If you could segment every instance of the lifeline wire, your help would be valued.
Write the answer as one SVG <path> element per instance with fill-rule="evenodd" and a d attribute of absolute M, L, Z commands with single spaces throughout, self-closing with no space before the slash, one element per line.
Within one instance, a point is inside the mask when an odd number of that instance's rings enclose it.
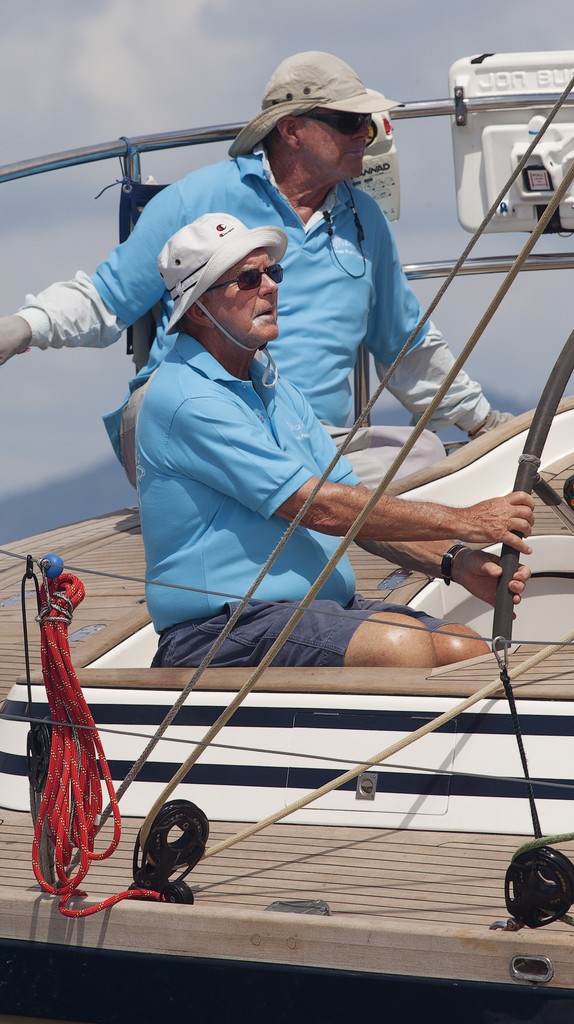
<path fill-rule="evenodd" d="M 104 572 L 66 563 L 66 570 L 77 573 L 96 576 L 115 580 L 140 583 L 146 586 L 164 587 L 225 598 L 236 601 L 241 601 L 244 596 L 229 593 L 182 585 L 150 580 L 137 576 Z M 545 639 L 539 639 L 514 638 L 513 642 L 515 646 L 540 646 L 552 642 Z M 542 573 L 533 573 L 532 579 L 548 575 L 554 578 L 574 578 L 574 573 L 553 572 L 548 574 Z M 441 634 L 446 636 L 466 638 L 467 634 L 462 634 L 452 630 L 441 629 Z M 0 548 L 0 553 L 19 560 L 26 560 L 26 557 Z M 406 630 L 421 630 L 421 625 L 402 623 L 399 628 Z M 283 604 L 279 601 L 266 601 L 252 597 L 250 603 Z M 389 625 L 391 621 L 380 618 L 372 621 L 374 625 Z M 339 613 L 324 611 L 325 617 L 337 618 Z M 492 635 L 477 637 L 487 643 L 492 643 Z M 420 575 L 426 578 L 429 583 L 439 578 L 429 576 L 421 572 Z M 569 644 L 563 641 L 562 646 L 574 646 L 574 641 Z M 360 622 L 364 621 L 363 616 L 358 616 Z M 348 614 L 354 616 L 352 610 Z"/>
<path fill-rule="evenodd" d="M 500 679 L 492 682 L 454 708 L 433 720 L 373 758 L 364 761 L 353 769 L 326 785 L 239 834 L 208 849 L 204 856 L 210 856 L 233 845 L 324 795 L 355 777 L 367 768 L 386 759 L 399 750 L 444 724 L 483 698 L 492 694 L 500 685 Z M 544 660 L 574 638 L 574 631 L 555 644 L 543 651 L 536 654 L 510 672 L 508 678 L 517 678 L 528 670 Z M 62 912 L 72 915 L 84 916 L 102 909 L 103 905 L 110 906 L 110 901 L 85 910 L 75 912 L 64 909 L 64 899 L 61 905 Z M 560 841 L 571 837 L 569 834 L 545 841 Z M 112 898 L 113 903 L 129 894 L 121 894 Z M 205 746 L 204 740 L 197 747 Z"/>
<path fill-rule="evenodd" d="M 496 775 L 445 768 L 406 764 L 401 762 L 393 762 L 389 767 L 391 771 L 396 770 L 411 772 L 416 772 L 450 778 L 464 778 L 503 782 L 515 784 L 524 788 L 529 780 L 535 786 L 574 792 L 574 782 L 563 781 L 533 777 L 527 780 L 522 776 Z M 248 746 L 243 744 L 228 744 L 215 742 L 210 745 L 211 749 L 240 753 L 261 754 L 291 758 L 294 751 L 287 749 Z M 298 751 L 297 759 L 331 764 L 352 765 L 357 764 L 360 758 L 350 756 L 343 758 L 328 754 L 314 754 Z M 96 726 L 97 731 L 101 734 L 107 733 L 111 736 L 141 739 L 148 739 L 147 734 L 126 729 L 107 728 L 103 726 Z M 52 726 L 61 724 L 46 718 L 40 719 L 2 713 L 1 720 L 24 724 L 44 724 Z M 186 738 L 169 736 L 163 738 L 163 743 L 192 746 L 203 745 L 202 741 L 197 741 Z M 362 762 L 369 767 L 377 767 L 380 762 L 366 759 Z M 76 731 L 95 729 L 88 725 L 74 725 Z"/>

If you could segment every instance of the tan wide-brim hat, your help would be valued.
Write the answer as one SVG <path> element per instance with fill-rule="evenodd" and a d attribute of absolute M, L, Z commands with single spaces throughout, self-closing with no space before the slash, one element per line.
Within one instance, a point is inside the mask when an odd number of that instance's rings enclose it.
<path fill-rule="evenodd" d="M 173 312 L 166 330 L 167 334 L 173 333 L 183 314 L 228 270 L 256 249 L 265 249 L 274 263 L 279 262 L 286 251 L 288 240 L 286 233 L 280 228 L 272 226 L 262 226 L 250 229 L 235 217 L 224 213 L 209 213 L 178 230 L 165 244 L 158 258 L 158 269 L 174 302 Z"/>
<path fill-rule="evenodd" d="M 367 88 L 350 66 L 335 56 L 319 51 L 307 51 L 287 58 L 277 68 L 268 83 L 262 101 L 262 110 L 241 130 L 229 149 L 229 155 L 233 158 L 247 153 L 270 132 L 281 118 L 291 114 L 303 114 L 316 107 L 356 113 L 372 113 L 389 110 L 401 104 L 376 91 Z"/>

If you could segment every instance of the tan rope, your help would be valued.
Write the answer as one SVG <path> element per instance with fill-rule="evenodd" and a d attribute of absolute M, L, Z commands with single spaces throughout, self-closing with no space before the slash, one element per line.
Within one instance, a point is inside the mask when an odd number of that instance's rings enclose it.
<path fill-rule="evenodd" d="M 306 806 L 350 781 L 375 764 L 379 764 L 401 750 L 455 718 L 477 702 L 493 694 L 502 685 L 499 677 L 449 710 L 367 760 L 321 787 L 233 836 L 208 848 L 204 855 L 204 859 L 221 852 L 254 835 L 285 817 Z M 555 653 L 574 638 L 574 629 L 559 641 L 538 652 L 508 672 L 509 679 L 516 679 Z"/>
<path fill-rule="evenodd" d="M 308 592 L 261 663 L 231 703 L 208 731 L 198 747 L 179 769 L 152 806 L 140 830 L 142 846 L 147 839 L 156 814 L 208 745 L 251 691 L 262 674 L 282 647 L 298 622 L 359 531 L 416 442 L 469 356 L 562 199 L 574 177 L 573 164 L 517 257 L 492 301 L 421 418 L 362 511 L 343 539 L 320 575 Z M 352 437 L 382 391 L 390 377 L 438 302 L 438 297 L 413 332 L 377 390 L 350 432 L 346 440 L 322 475 L 306 502 L 284 535 L 246 596 L 193 676 L 190 682 L 118 791 L 118 797 L 123 794 L 183 704 L 187 696 L 225 639 L 261 579 L 285 545 Z M 498 204 L 494 204 L 440 291 L 439 298 L 453 279 L 483 227 L 493 215 Z M 550 113 L 538 136 L 542 135 L 574 85 L 574 76 Z M 505 192 L 536 145 L 534 141 L 506 185 Z"/>
<path fill-rule="evenodd" d="M 294 628 L 368 518 L 391 479 L 396 467 L 400 465 L 449 387 L 483 332 L 530 252 L 574 178 L 574 162 L 537 225 L 516 259 L 493 299 L 437 393 L 424 416 L 384 477 L 372 493 L 368 501 L 307 593 L 261 662 L 232 701 L 206 733 L 202 741 L 181 766 L 151 807 L 140 831 L 141 843 L 145 844 L 156 815 L 163 804 L 197 761 L 204 750 L 215 737 L 252 690 L 263 673 L 283 646 Z"/>
<path fill-rule="evenodd" d="M 387 386 L 391 378 L 413 344 L 423 326 L 430 318 L 466 260 L 481 237 L 508 191 L 520 174 L 574 87 L 574 76 L 573 76 L 550 111 L 539 131 L 530 144 L 489 209 L 468 243 L 430 303 L 381 381 L 379 386 L 365 407 L 338 451 L 343 453 L 359 428 L 366 419 L 383 391 Z M 393 475 L 404 460 L 397 459 L 391 468 Z"/>

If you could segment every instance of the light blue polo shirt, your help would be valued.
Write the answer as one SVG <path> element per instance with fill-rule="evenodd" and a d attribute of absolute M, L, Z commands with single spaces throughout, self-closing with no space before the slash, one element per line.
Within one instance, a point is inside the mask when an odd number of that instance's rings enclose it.
<path fill-rule="evenodd" d="M 166 588 L 147 584 L 146 601 L 157 632 L 179 622 L 220 613 L 229 595 L 241 599 L 288 527 L 287 520 L 275 514 L 277 508 L 312 476 L 320 476 L 335 454 L 335 447 L 299 390 L 281 377 L 277 385 L 267 389 L 262 383 L 263 368 L 256 359 L 251 365 L 251 380 L 245 381 L 231 376 L 194 338 L 180 334 L 150 383 L 140 410 L 137 428 L 138 487 L 148 580 L 172 585 Z M 299 600 L 304 596 L 340 542 L 336 538 L 299 526 L 254 596 L 263 600 Z M 317 595 L 346 605 L 355 593 L 355 576 L 345 555 Z M 348 462 L 342 457 L 328 479 L 353 485 L 359 483 Z M 178 590 L 181 585 L 199 590 Z"/>
<path fill-rule="evenodd" d="M 251 154 L 232 160 L 226 160 L 197 170 L 160 192 L 147 204 L 131 236 L 98 266 L 92 281 L 108 307 L 126 324 L 131 324 L 158 301 L 162 304 L 149 361 L 129 387 L 150 376 L 172 346 L 172 337 L 164 333 L 173 305 L 157 269 L 157 257 L 166 240 L 179 229 L 207 212 L 231 213 L 250 227 L 266 224 L 282 227 L 290 242 L 283 258 L 284 278 L 278 295 L 280 338 L 268 346 L 281 374 L 302 390 L 319 419 L 336 426 L 344 426 L 353 408 L 350 379 L 361 343 L 383 364 L 391 364 L 421 317 L 422 310 L 402 270 L 389 223 L 370 196 L 346 183 L 338 185 L 329 227 L 322 216 L 305 226 L 288 202 L 266 176 L 260 155 Z M 104 419 L 118 457 L 121 408 Z M 366 237 L 359 245 L 354 209 L 358 215 Z M 426 336 L 427 324 L 417 338 L 417 344 Z"/>

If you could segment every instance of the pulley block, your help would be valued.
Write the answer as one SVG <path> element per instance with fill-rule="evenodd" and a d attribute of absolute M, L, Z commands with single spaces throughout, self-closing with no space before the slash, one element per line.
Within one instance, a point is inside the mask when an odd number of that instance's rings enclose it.
<path fill-rule="evenodd" d="M 574 475 L 570 475 L 565 481 L 563 485 L 563 493 L 564 501 L 568 504 L 570 508 L 574 509 Z"/>
<path fill-rule="evenodd" d="M 535 928 L 551 923 L 566 914 L 574 899 L 574 867 L 567 857 L 550 847 L 541 847 L 520 854 L 513 860 L 507 870 L 505 884 L 505 898 L 508 911 L 518 922 L 531 928 Z"/>
<path fill-rule="evenodd" d="M 164 901 L 179 903 L 193 903 L 193 892 L 183 880 L 203 856 L 209 833 L 209 823 L 204 813 L 192 802 L 185 800 L 175 800 L 165 804 L 155 818 L 142 850 L 140 846 L 140 835 L 136 840 L 133 861 L 134 887 L 160 892 Z M 170 882 L 170 876 L 180 871 L 178 878 Z"/>
<path fill-rule="evenodd" d="M 36 722 L 31 723 L 27 738 L 27 764 L 29 783 L 34 792 L 41 793 L 44 787 L 49 765 L 51 749 L 51 727 L 49 722 Z"/>

